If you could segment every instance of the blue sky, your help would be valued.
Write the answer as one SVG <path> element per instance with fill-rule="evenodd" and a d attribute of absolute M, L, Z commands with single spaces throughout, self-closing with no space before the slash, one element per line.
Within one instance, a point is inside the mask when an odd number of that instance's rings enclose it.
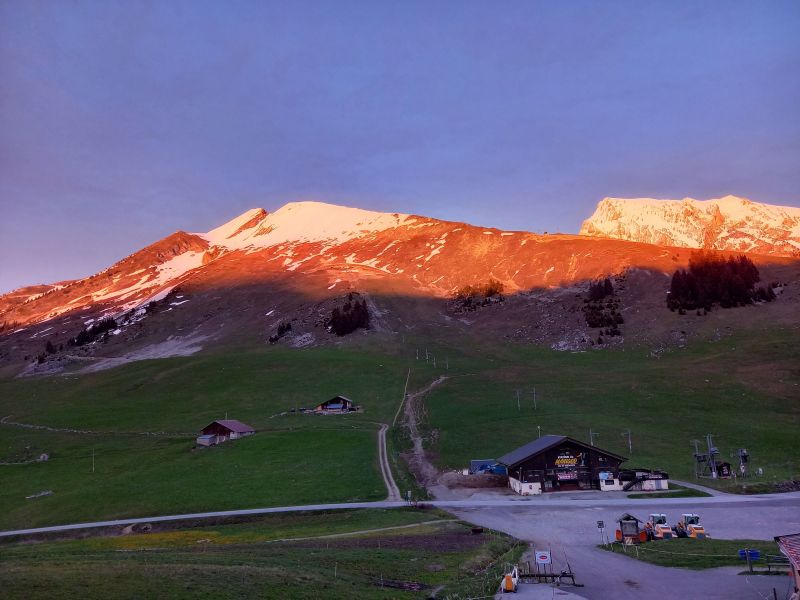
<path fill-rule="evenodd" d="M 406 212 L 505 228 L 575 232 L 602 196 L 704 198 L 734 194 L 773 204 L 800 204 L 800 2 L 476 2 L 454 1 L 181 2 L 4 0 L 0 8 L 0 289 L 88 275 L 175 230 L 205 231 L 256 205 L 272 211 L 289 200 L 314 199 L 378 210 Z"/>

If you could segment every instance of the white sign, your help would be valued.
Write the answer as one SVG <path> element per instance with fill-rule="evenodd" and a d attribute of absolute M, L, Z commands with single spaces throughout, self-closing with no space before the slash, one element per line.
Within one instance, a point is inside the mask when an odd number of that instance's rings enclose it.
<path fill-rule="evenodd" d="M 544 565 L 549 564 L 552 562 L 551 558 L 551 554 L 549 550 L 538 551 L 537 549 L 535 556 L 536 564 Z"/>

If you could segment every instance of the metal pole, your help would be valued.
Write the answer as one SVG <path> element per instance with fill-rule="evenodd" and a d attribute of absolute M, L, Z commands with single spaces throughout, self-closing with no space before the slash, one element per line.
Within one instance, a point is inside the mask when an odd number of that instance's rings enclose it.
<path fill-rule="evenodd" d="M 95 450 L 93 447 L 92 452 L 92 471 L 94 474 L 95 470 Z"/>

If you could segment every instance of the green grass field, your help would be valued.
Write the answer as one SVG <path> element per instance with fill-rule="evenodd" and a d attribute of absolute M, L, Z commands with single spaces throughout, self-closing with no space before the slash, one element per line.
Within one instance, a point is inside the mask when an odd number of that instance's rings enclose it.
<path fill-rule="evenodd" d="M 738 551 L 745 548 L 760 551 L 762 558 L 753 561 L 753 567 L 758 569 L 766 567 L 767 555 L 782 556 L 775 542 L 756 540 L 719 540 L 713 539 L 697 540 L 686 538 L 675 538 L 667 540 L 640 545 L 638 551 L 634 548 L 624 548 L 619 543 L 597 546 L 602 549 L 618 553 L 624 553 L 630 557 L 661 566 L 694 569 L 703 569 L 727 566 L 739 566 L 746 568 L 747 562 L 738 556 Z"/>
<path fill-rule="evenodd" d="M 200 525 L 187 529 L 157 531 L 146 534 L 40 543 L 0 543 L 0 586 L 6 599 L 110 598 L 362 598 L 369 599 L 408 598 L 427 598 L 434 589 L 439 589 L 439 597 L 456 599 L 482 595 L 496 587 L 503 564 L 517 559 L 522 550 L 511 537 L 494 532 L 473 536 L 469 527 L 435 511 L 392 510 L 366 510 L 269 516 L 229 525 Z M 347 532 L 366 532 L 355 535 L 332 537 Z"/>
<path fill-rule="evenodd" d="M 656 357 L 641 349 L 569 353 L 522 345 L 450 340 L 446 346 L 408 336 L 405 345 L 362 345 L 296 350 L 275 347 L 141 362 L 94 374 L 44 378 L 0 380 L 0 415 L 16 422 L 92 431 L 88 433 L 57 432 L 0 425 L 0 461 L 20 462 L 47 451 L 49 462 L 0 466 L 0 528 L 32 527 L 79 521 L 249 507 L 381 499 L 386 497 L 377 462 L 377 425 L 394 421 L 410 366 L 409 390 L 418 389 L 443 373 L 450 377 L 426 398 L 421 430 L 435 459 L 441 468 L 462 468 L 473 458 L 497 457 L 541 434 L 565 434 L 587 441 L 589 428 L 598 433 L 597 446 L 628 456 L 623 430 L 633 431 L 633 453 L 627 465 L 666 469 L 675 478 L 692 478 L 692 441 L 712 432 L 725 458 L 739 447 L 749 448 L 754 472 L 760 466 L 765 474 L 746 483 L 763 491 L 772 483 L 800 474 L 800 332 L 772 330 L 697 344 Z M 210 449 L 193 450 L 194 435 L 208 422 L 228 415 L 259 428 L 258 435 Z M 364 405 L 363 413 L 326 417 L 282 412 L 314 404 L 341 393 Z M 409 445 L 402 430 L 387 436 L 401 491 L 417 488 L 397 455 Z M 416 347 L 427 348 L 438 357 L 437 366 L 416 357 Z M 738 483 L 717 480 L 714 486 L 738 490 Z M 54 491 L 49 497 L 25 499 L 44 490 Z M 536 387 L 537 409 L 531 392 Z"/>
<path fill-rule="evenodd" d="M 471 458 L 497 457 L 543 434 L 565 434 L 587 442 L 589 429 L 599 433 L 596 445 L 628 457 L 629 453 L 623 430 L 632 431 L 633 450 L 627 465 L 666 469 L 674 478 L 693 478 L 693 439 L 703 440 L 706 433 L 712 433 L 723 458 L 737 464 L 731 453 L 744 446 L 750 451 L 752 471 L 762 467 L 765 476 L 748 480 L 752 483 L 786 480 L 800 472 L 800 333 L 786 330 L 729 337 L 717 342 L 700 343 L 656 357 L 641 349 L 577 353 L 555 352 L 539 348 L 512 345 L 450 359 L 453 378 L 434 390 L 426 400 L 428 424 L 435 433 L 433 449 L 442 468 L 463 468 Z M 717 481 L 714 486 L 733 489 L 741 482 Z M 532 390 L 535 385 L 538 408 L 534 409 Z M 519 410 L 516 392 L 521 389 Z"/>
<path fill-rule="evenodd" d="M 0 461 L 19 462 L 46 452 L 51 456 L 48 462 L 0 466 L 0 529 L 109 518 L 265 506 L 384 499 L 386 495 L 377 460 L 377 432 L 380 422 L 391 423 L 401 398 L 407 374 L 406 361 L 390 356 L 343 348 L 294 351 L 273 349 L 247 353 L 232 353 L 141 362 L 90 375 L 0 381 L 0 413 L 17 422 L 96 432 L 92 433 L 57 432 L 0 425 Z M 261 430 L 256 435 L 208 449 L 194 450 L 194 437 L 204 425 L 227 414 Z M 310 407 L 337 394 L 344 394 L 365 406 L 363 412 L 338 416 L 323 416 L 292 413 L 274 416 L 293 408 Z M 47 490 L 54 495 L 28 500 L 24 497 Z M 144 435 L 144 431 L 169 435 Z"/>

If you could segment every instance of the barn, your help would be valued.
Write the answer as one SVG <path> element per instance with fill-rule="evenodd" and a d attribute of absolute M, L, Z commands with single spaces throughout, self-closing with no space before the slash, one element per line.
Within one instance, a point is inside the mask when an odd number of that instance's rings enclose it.
<path fill-rule="evenodd" d="M 355 411 L 359 408 L 352 400 L 340 395 L 329 400 L 322 402 L 314 408 L 314 412 L 335 413 L 343 413 Z"/>
<path fill-rule="evenodd" d="M 196 441 L 198 446 L 209 446 L 251 435 L 255 433 L 254 428 L 237 420 L 227 419 L 212 422 L 202 430 L 201 434 Z"/>
<path fill-rule="evenodd" d="M 507 467 L 509 476 L 509 485 L 517 493 L 523 495 L 531 495 L 554 491 L 597 489 L 608 491 L 623 489 L 619 479 L 619 465 L 627 459 L 621 456 L 584 443 L 566 436 L 545 435 L 499 458 L 497 462 Z"/>

